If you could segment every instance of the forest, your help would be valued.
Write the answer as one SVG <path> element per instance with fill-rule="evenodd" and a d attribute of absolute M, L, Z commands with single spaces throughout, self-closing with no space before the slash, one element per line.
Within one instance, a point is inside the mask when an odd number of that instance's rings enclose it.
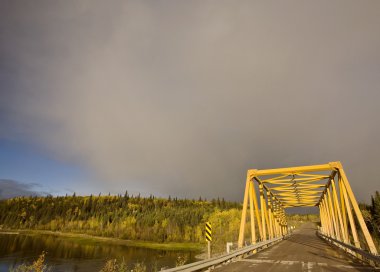
<path fill-rule="evenodd" d="M 0 229 L 24 229 L 45 230 L 87 234 L 97 236 L 110 237 L 133 240 L 142 240 L 156 242 L 175 242 L 204 243 L 204 225 L 207 220 L 213 224 L 216 242 L 237 241 L 238 228 L 240 223 L 241 205 L 234 202 L 229 202 L 219 198 L 208 201 L 200 199 L 195 200 L 171 198 L 165 199 L 152 196 L 148 197 L 129 196 L 127 191 L 124 195 L 112 196 L 76 196 L 75 194 L 71 196 L 21 197 L 0 201 Z"/>
<path fill-rule="evenodd" d="M 210 201 L 200 198 L 196 200 L 171 198 L 165 199 L 152 196 L 148 197 L 130 196 L 126 191 L 124 195 L 88 196 L 73 196 L 19 197 L 0 201 L 0 229 L 44 230 L 87 234 L 97 236 L 165 243 L 177 242 L 182 243 L 204 243 L 204 225 L 206 221 L 211 222 L 213 227 L 213 244 L 223 246 L 228 241 L 236 241 L 240 224 L 241 210 L 241 204 L 218 198 Z M 378 244 L 380 233 L 380 193 L 376 191 L 369 204 L 360 204 L 363 216 L 370 231 Z M 288 215 L 289 224 L 296 225 L 295 222 L 306 221 L 319 222 L 319 215 Z"/>

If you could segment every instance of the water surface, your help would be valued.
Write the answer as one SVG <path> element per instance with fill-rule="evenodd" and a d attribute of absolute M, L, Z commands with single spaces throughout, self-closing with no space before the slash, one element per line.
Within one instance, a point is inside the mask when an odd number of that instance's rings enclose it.
<path fill-rule="evenodd" d="M 46 259 L 47 264 L 52 267 L 52 271 L 74 271 L 83 272 L 88 271 L 95 272 L 100 270 L 108 259 L 115 259 L 124 260 L 131 270 L 137 262 L 143 263 L 147 266 L 148 271 L 159 270 L 163 267 L 175 267 L 177 258 L 184 258 L 191 262 L 195 261 L 195 256 L 198 252 L 190 251 L 178 251 L 158 250 L 121 245 L 106 241 L 100 241 L 84 238 L 78 238 L 59 236 L 54 235 L 5 233 L 0 233 L 0 271 L 8 271 L 10 267 L 13 267 L 22 263 L 30 263 L 38 258 L 42 251 L 47 252 Z"/>

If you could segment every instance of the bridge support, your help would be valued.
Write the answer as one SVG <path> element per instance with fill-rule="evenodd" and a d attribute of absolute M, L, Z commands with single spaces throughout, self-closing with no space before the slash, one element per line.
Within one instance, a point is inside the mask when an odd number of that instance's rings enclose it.
<path fill-rule="evenodd" d="M 241 222 L 238 243 L 238 247 L 243 247 L 246 230 L 247 214 L 248 206 L 250 210 L 249 216 L 251 239 L 252 244 L 257 243 L 257 236 L 262 241 L 279 237 L 287 234 L 288 230 L 285 212 L 285 208 L 315 206 L 319 207 L 321 224 L 321 232 L 325 235 L 347 244 L 351 244 L 358 248 L 367 248 L 373 255 L 378 253 L 366 225 L 343 168 L 340 162 L 332 162 L 327 164 L 262 170 L 253 169 L 248 170 L 245 189 Z M 358 228 L 363 235 L 364 241 L 359 241 Z M 257 183 L 260 206 L 259 208 L 255 185 Z M 357 220 L 359 226 L 355 225 Z"/>
<path fill-rule="evenodd" d="M 239 249 L 243 246 L 244 242 L 246 221 L 247 221 L 247 216 L 248 202 L 249 204 L 250 214 L 249 218 L 251 227 L 251 244 L 256 244 L 258 236 L 260 241 L 263 241 L 279 237 L 286 234 L 287 226 L 284 209 L 282 204 L 268 188 L 261 183 L 258 183 L 260 205 L 260 209 L 259 209 L 254 181 L 256 181 L 255 176 L 255 170 L 249 170 L 247 174 L 246 186 L 244 196 L 242 215 L 238 244 Z M 256 222 L 257 222 L 258 235 L 256 235 Z"/>
<path fill-rule="evenodd" d="M 335 180 L 334 176 L 330 179 L 318 204 L 320 211 L 321 221 L 321 229 L 323 234 L 340 241 L 348 244 L 352 244 L 357 248 L 367 248 L 371 253 L 376 255 L 377 251 L 372 238 L 369 232 L 359 207 L 353 193 L 344 170 L 340 162 L 331 163 L 337 173 L 338 179 Z M 360 229 L 364 237 L 364 241 L 359 240 L 357 228 L 354 218 L 355 215 Z M 340 195 L 340 201 L 339 201 L 337 192 L 339 191 Z M 347 216 L 349 220 L 349 225 L 347 222 Z M 336 189 L 338 186 L 339 190 Z"/>

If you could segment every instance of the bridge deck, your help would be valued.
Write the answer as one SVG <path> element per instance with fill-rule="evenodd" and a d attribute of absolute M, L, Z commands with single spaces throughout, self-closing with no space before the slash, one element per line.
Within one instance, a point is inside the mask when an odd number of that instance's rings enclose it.
<path fill-rule="evenodd" d="M 373 267 L 365 266 L 349 258 L 345 253 L 333 248 L 316 236 L 316 228 L 312 223 L 308 223 L 299 229 L 288 239 L 276 245 L 249 257 L 216 269 L 213 271 L 217 272 L 252 271 L 269 271 L 273 272 L 296 271 L 305 271 L 309 272 L 320 271 L 343 271 L 347 272 L 362 271 L 374 271 Z"/>

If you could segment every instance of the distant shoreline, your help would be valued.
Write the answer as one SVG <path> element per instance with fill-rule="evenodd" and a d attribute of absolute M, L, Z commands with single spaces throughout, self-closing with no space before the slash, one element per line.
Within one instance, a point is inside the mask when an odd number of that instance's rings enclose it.
<path fill-rule="evenodd" d="M 152 242 L 148 241 L 128 240 L 110 237 L 93 236 L 93 235 L 79 233 L 65 232 L 54 231 L 44 230 L 35 230 L 15 229 L 17 230 L 9 229 L 0 230 L 0 234 L 25 235 L 53 235 L 78 240 L 92 242 L 97 242 L 99 241 L 134 247 L 138 247 L 145 248 L 161 250 L 182 250 L 199 251 L 202 249 L 202 245 L 198 243 L 181 243 L 177 242 L 163 243 Z"/>
<path fill-rule="evenodd" d="M 21 234 L 19 232 L 11 231 L 4 231 L 0 230 L 1 235 L 2 234 L 15 235 Z"/>

